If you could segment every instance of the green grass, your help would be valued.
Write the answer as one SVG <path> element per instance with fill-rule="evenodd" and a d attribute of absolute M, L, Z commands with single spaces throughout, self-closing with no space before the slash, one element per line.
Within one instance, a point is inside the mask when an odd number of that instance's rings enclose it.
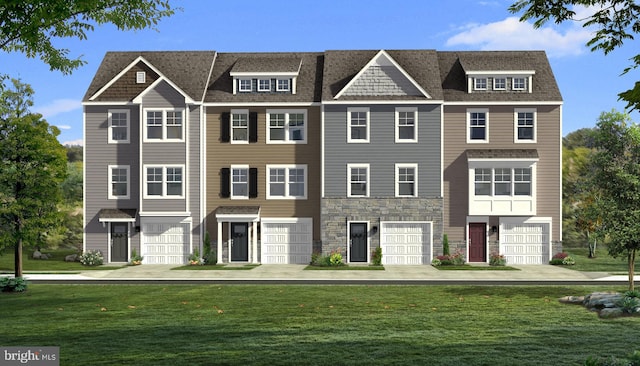
<path fill-rule="evenodd" d="M 62 365 L 295 365 L 581 365 L 589 355 L 622 357 L 639 347 L 640 317 L 603 320 L 580 306 L 560 304 L 556 299 L 568 295 L 584 295 L 594 291 L 616 290 L 623 292 L 624 288 L 587 287 L 437 286 L 366 286 L 200 285 L 31 285 L 24 294 L 0 294 L 3 317 L 0 344 L 4 346 L 60 346 Z"/>
<path fill-rule="evenodd" d="M 519 271 L 520 269 L 508 266 L 486 266 L 470 265 L 467 264 L 463 265 L 442 265 L 433 267 L 439 270 L 451 270 L 455 271 L 457 270 L 478 271 L 495 271 L 493 270 L 502 271 Z"/>
<path fill-rule="evenodd" d="M 623 273 L 627 273 L 628 269 L 626 259 L 614 258 L 609 255 L 605 246 L 599 246 L 596 251 L 596 258 L 588 258 L 588 248 L 565 248 L 565 251 L 571 255 L 575 259 L 576 263 L 575 265 L 567 266 L 562 266 L 566 268 L 579 271 L 594 272 Z"/>
<path fill-rule="evenodd" d="M 198 271 L 221 270 L 250 270 L 261 265 L 259 264 L 232 265 L 223 264 L 218 265 L 189 265 L 171 268 L 171 270 L 183 270 Z"/>
<path fill-rule="evenodd" d="M 23 250 L 23 272 L 27 273 L 32 272 L 45 273 L 76 272 L 91 270 L 111 270 L 125 267 L 123 266 L 115 266 L 111 265 L 90 267 L 91 266 L 84 266 L 78 262 L 64 262 L 65 256 L 78 253 L 75 249 L 62 249 L 54 251 L 45 250 L 41 251 L 46 254 L 51 254 L 52 258 L 45 260 L 40 260 L 32 259 L 33 250 Z M 4 252 L 0 255 L 0 273 L 13 273 L 15 269 L 14 260 L 14 251 L 11 249 Z"/>
<path fill-rule="evenodd" d="M 304 270 L 384 270 L 384 266 L 378 265 L 377 266 L 371 265 L 355 265 L 327 266 L 309 265 L 304 268 Z"/>

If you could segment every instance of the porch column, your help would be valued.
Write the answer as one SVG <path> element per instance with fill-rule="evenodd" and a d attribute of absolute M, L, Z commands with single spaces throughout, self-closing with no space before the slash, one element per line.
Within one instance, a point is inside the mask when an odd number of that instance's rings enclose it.
<path fill-rule="evenodd" d="M 257 246 L 257 222 L 253 220 L 252 225 L 252 263 L 258 263 Z"/>
<path fill-rule="evenodd" d="M 222 249 L 223 227 L 223 223 L 220 221 L 218 221 L 217 226 L 217 263 L 222 263 Z"/>

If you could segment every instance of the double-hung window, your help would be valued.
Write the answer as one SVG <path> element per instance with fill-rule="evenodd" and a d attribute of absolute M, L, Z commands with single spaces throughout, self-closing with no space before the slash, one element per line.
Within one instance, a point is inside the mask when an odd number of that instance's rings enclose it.
<path fill-rule="evenodd" d="M 348 190 L 347 195 L 349 197 L 369 197 L 369 164 L 348 164 L 347 167 L 348 184 L 347 189 Z"/>
<path fill-rule="evenodd" d="M 248 110 L 231 110 L 231 143 L 247 143 L 249 140 L 249 114 Z"/>
<path fill-rule="evenodd" d="M 267 143 L 307 143 L 307 115 L 306 110 L 267 110 Z"/>
<path fill-rule="evenodd" d="M 533 109 L 516 109 L 514 113 L 515 124 L 514 128 L 515 132 L 515 142 L 536 142 L 536 111 Z"/>
<path fill-rule="evenodd" d="M 145 110 L 144 118 L 145 126 L 144 139 L 146 142 L 153 141 L 183 141 L 184 131 L 184 114 L 182 110 L 166 109 L 157 109 L 152 110 Z"/>
<path fill-rule="evenodd" d="M 396 142 L 418 142 L 418 115 L 417 108 L 396 108 L 395 115 L 395 122 L 396 126 L 395 139 Z"/>
<path fill-rule="evenodd" d="M 511 196 L 511 168 L 494 168 L 494 195 L 499 196 Z"/>
<path fill-rule="evenodd" d="M 487 78 L 474 78 L 474 89 L 477 90 L 487 90 Z"/>
<path fill-rule="evenodd" d="M 129 115 L 129 110 L 108 110 L 108 118 L 109 134 L 108 143 L 129 143 L 130 141 L 129 135 L 130 131 Z"/>
<path fill-rule="evenodd" d="M 231 166 L 231 198 L 249 198 L 249 170 L 248 166 Z"/>
<path fill-rule="evenodd" d="M 369 108 L 349 108 L 347 111 L 347 117 L 348 121 L 347 126 L 347 138 L 348 142 L 353 143 L 365 143 L 369 142 Z"/>
<path fill-rule="evenodd" d="M 271 165 L 267 165 L 267 170 L 268 174 L 267 181 L 267 199 L 307 199 L 307 165 L 285 165 L 279 166 Z"/>
<path fill-rule="evenodd" d="M 129 170 L 129 166 L 123 166 L 113 165 L 109 167 L 109 199 L 129 199 L 130 195 L 129 184 L 130 177 Z"/>
<path fill-rule="evenodd" d="M 493 89 L 496 90 L 506 90 L 506 78 L 504 77 L 495 77 L 493 80 Z"/>
<path fill-rule="evenodd" d="M 396 185 L 395 193 L 396 197 L 418 197 L 418 169 L 417 164 L 395 164 L 395 187 Z"/>
<path fill-rule="evenodd" d="M 475 168 L 475 179 L 474 183 L 475 187 L 475 196 L 491 196 L 491 169 L 487 168 Z"/>
<path fill-rule="evenodd" d="M 467 143 L 482 142 L 488 142 L 488 110 L 484 109 L 472 109 L 467 111 Z"/>
<path fill-rule="evenodd" d="M 265 92 L 271 91 L 271 80 L 269 79 L 258 79 L 258 91 L 261 92 Z"/>
<path fill-rule="evenodd" d="M 250 79 L 239 79 L 238 82 L 238 91 L 241 92 L 251 92 L 252 90 L 252 80 Z"/>
<path fill-rule="evenodd" d="M 514 77 L 512 80 L 512 89 L 515 90 L 525 90 L 526 88 L 526 78 L 522 77 Z"/>
<path fill-rule="evenodd" d="M 532 167 L 526 167 L 524 168 L 475 168 L 474 172 L 475 196 L 532 196 Z"/>
<path fill-rule="evenodd" d="M 514 195 L 519 196 L 529 196 L 532 194 L 531 187 L 531 181 L 532 183 L 531 175 L 531 168 L 514 168 Z"/>
<path fill-rule="evenodd" d="M 276 90 L 279 91 L 290 91 L 290 79 L 277 79 L 277 83 Z"/>
<path fill-rule="evenodd" d="M 145 198 L 180 198 L 184 197 L 184 166 L 145 166 L 145 189 L 144 194 Z"/>

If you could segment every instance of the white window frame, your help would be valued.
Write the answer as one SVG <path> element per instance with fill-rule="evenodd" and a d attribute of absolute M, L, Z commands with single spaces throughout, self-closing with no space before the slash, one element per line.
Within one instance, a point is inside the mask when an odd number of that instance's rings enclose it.
<path fill-rule="evenodd" d="M 130 189 L 131 185 L 130 174 L 130 165 L 108 165 L 108 199 L 112 199 L 121 200 L 130 199 Z M 113 169 L 122 169 L 126 170 L 126 194 L 121 196 L 122 195 L 113 195 Z"/>
<path fill-rule="evenodd" d="M 488 86 L 488 82 L 487 77 L 477 77 L 473 79 L 474 81 L 474 90 L 487 90 Z M 481 86 L 481 81 L 484 86 Z"/>
<path fill-rule="evenodd" d="M 258 92 L 270 92 L 271 90 L 271 79 L 260 78 L 257 82 L 257 88 Z M 263 87 L 263 82 L 266 83 L 266 87 Z"/>
<path fill-rule="evenodd" d="M 276 109 L 268 109 L 266 112 L 266 140 L 267 144 L 307 144 L 308 127 L 308 117 L 307 110 L 303 109 L 288 109 L 284 110 Z M 284 129 L 284 140 L 271 140 L 270 128 L 271 114 L 285 114 Z M 290 140 L 290 132 L 291 128 L 290 123 L 290 114 L 304 114 L 304 119 L 303 140 Z"/>
<path fill-rule="evenodd" d="M 148 108 L 143 110 L 143 142 L 185 142 L 185 124 L 186 113 L 184 109 L 178 108 Z M 147 122 L 148 112 L 162 112 L 162 121 L 161 125 L 162 131 L 161 138 L 148 138 L 148 127 Z M 167 128 L 174 125 L 168 125 L 167 112 L 181 112 L 181 138 L 167 138 Z"/>
<path fill-rule="evenodd" d="M 395 109 L 395 143 L 418 143 L 418 109 L 415 107 L 399 107 Z M 400 139 L 400 113 L 413 113 L 414 126 L 414 139 Z"/>
<path fill-rule="evenodd" d="M 370 143 L 370 112 L 369 108 L 347 108 L 347 143 Z M 363 139 L 354 139 L 352 136 L 352 124 L 351 126 L 352 120 L 352 113 L 365 113 L 365 123 L 364 127 L 366 131 L 366 137 Z M 355 126 L 358 127 L 363 127 L 361 126 Z"/>
<path fill-rule="evenodd" d="M 276 82 L 276 91 L 287 91 L 287 92 L 291 90 L 291 80 L 289 79 L 277 79 Z M 280 84 L 282 83 L 286 83 L 286 87 L 283 85 Z"/>
<path fill-rule="evenodd" d="M 230 143 L 235 144 L 249 144 L 249 109 L 232 109 L 230 112 L 230 121 L 229 119 L 230 127 L 229 125 L 230 131 Z M 245 127 L 234 127 L 234 115 L 245 115 L 247 123 Z M 246 140 L 234 140 L 234 129 L 246 129 Z"/>
<path fill-rule="evenodd" d="M 489 113 L 489 109 L 467 109 L 466 114 L 466 127 L 467 143 L 489 143 L 489 120 L 490 122 Z M 471 139 L 471 113 L 485 113 L 485 139 Z"/>
<path fill-rule="evenodd" d="M 230 199 L 249 199 L 249 186 L 250 182 L 249 173 L 249 165 L 231 165 L 229 177 L 230 181 Z M 234 170 L 240 170 L 245 171 L 246 181 L 244 182 L 234 182 Z M 244 183 L 246 187 L 246 195 L 234 195 L 234 184 L 240 184 Z"/>
<path fill-rule="evenodd" d="M 418 164 L 414 163 L 395 163 L 395 197 L 418 197 Z M 412 168 L 414 171 L 414 178 L 413 185 L 414 183 L 413 195 L 400 195 L 400 183 L 404 183 L 399 180 L 400 176 L 399 171 L 402 168 Z"/>
<path fill-rule="evenodd" d="M 252 79 L 251 79 L 242 78 L 238 79 L 238 91 L 241 92 L 252 92 Z M 248 82 L 248 87 L 249 88 L 246 87 L 247 85 L 244 83 Z"/>
<path fill-rule="evenodd" d="M 537 189 L 537 166 L 538 158 L 534 159 L 484 159 L 474 160 L 469 162 L 469 215 L 536 215 Z M 475 169 L 488 169 L 490 177 L 490 195 L 475 195 Z M 495 186 L 496 183 L 495 176 L 496 169 L 510 169 L 510 195 L 496 195 Z M 520 183 L 516 179 L 515 169 L 529 169 L 529 181 L 522 181 L 529 184 L 530 195 L 517 195 L 515 192 L 515 186 Z"/>
<path fill-rule="evenodd" d="M 185 189 L 187 185 L 185 170 L 185 165 L 175 164 L 164 165 L 158 164 L 144 164 L 143 167 L 143 198 L 148 199 L 185 199 Z M 158 168 L 162 169 L 162 191 L 161 195 L 148 195 L 148 189 L 147 172 L 149 168 Z M 170 168 L 181 168 L 181 195 L 168 195 L 167 192 L 168 177 L 167 170 Z"/>
<path fill-rule="evenodd" d="M 136 83 L 138 84 L 142 84 L 146 83 L 146 72 L 142 71 L 138 71 L 137 73 L 136 71 Z"/>
<path fill-rule="evenodd" d="M 527 90 L 527 77 L 513 77 L 512 80 L 512 89 L 518 91 L 522 91 Z M 522 87 L 516 87 L 516 80 L 522 81 Z"/>
<path fill-rule="evenodd" d="M 530 108 L 526 109 L 514 109 L 514 143 L 537 143 L 537 132 L 538 128 L 537 119 L 537 110 L 534 108 Z M 518 134 L 519 124 L 519 113 L 533 113 L 533 124 L 531 127 L 533 130 L 533 134 L 532 139 L 520 139 Z"/>
<path fill-rule="evenodd" d="M 115 144 L 119 144 L 130 143 L 130 127 L 131 123 L 130 116 L 130 110 L 126 109 L 109 109 L 108 112 L 108 143 Z M 113 139 L 113 127 L 114 129 L 112 117 L 115 113 L 119 114 L 124 112 L 126 115 L 126 132 L 127 138 L 122 140 L 117 140 Z M 114 126 L 117 127 L 123 127 L 121 126 Z"/>
<path fill-rule="evenodd" d="M 493 89 L 496 90 L 506 90 L 507 86 L 507 78 L 505 77 L 494 77 L 493 80 Z M 503 85 L 504 86 L 498 86 L 497 83 L 498 80 L 501 80 Z"/>
<path fill-rule="evenodd" d="M 294 200 L 306 200 L 308 196 L 309 185 L 308 176 L 308 170 L 306 164 L 296 165 L 286 164 L 288 165 L 266 165 L 266 199 Z M 290 169 L 303 169 L 304 187 L 304 196 L 291 196 L 289 186 L 291 182 L 290 179 Z M 270 184 L 271 186 L 271 169 L 284 169 L 285 173 L 284 182 L 284 196 L 279 196 L 271 195 Z"/>
<path fill-rule="evenodd" d="M 357 198 L 370 197 L 370 181 L 371 183 L 370 174 L 370 164 L 347 164 L 347 197 L 353 197 Z M 366 173 L 365 178 L 365 195 L 356 195 L 352 194 L 352 182 L 353 184 L 351 170 L 355 168 L 356 169 L 365 169 Z"/>

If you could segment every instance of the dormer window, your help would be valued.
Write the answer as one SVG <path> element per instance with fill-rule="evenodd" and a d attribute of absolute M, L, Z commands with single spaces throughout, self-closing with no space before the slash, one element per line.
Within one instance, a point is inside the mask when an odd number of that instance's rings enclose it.
<path fill-rule="evenodd" d="M 493 89 L 496 90 L 506 90 L 506 78 L 502 77 L 496 77 L 494 78 Z"/>
<path fill-rule="evenodd" d="M 290 91 L 290 80 L 288 79 L 278 79 L 277 82 L 277 91 Z"/>
<path fill-rule="evenodd" d="M 143 71 L 139 71 L 141 72 L 136 72 L 136 83 L 139 84 L 144 84 L 146 81 L 146 73 Z"/>
<path fill-rule="evenodd" d="M 474 81 L 474 89 L 477 90 L 486 90 L 487 88 L 487 79 L 485 78 L 475 78 Z"/>
<path fill-rule="evenodd" d="M 233 94 L 244 93 L 260 93 L 297 94 L 296 84 L 302 65 L 302 59 L 298 57 L 242 57 L 237 59 L 228 74 L 233 78 Z"/>
<path fill-rule="evenodd" d="M 271 80 L 269 79 L 258 79 L 258 91 L 261 92 L 267 92 L 271 91 Z"/>
<path fill-rule="evenodd" d="M 512 88 L 515 90 L 525 90 L 526 88 L 526 78 L 522 77 L 514 77 L 513 79 L 513 83 Z"/>
<path fill-rule="evenodd" d="M 467 92 L 470 93 L 478 92 L 482 93 L 501 92 L 525 92 L 532 93 L 532 87 L 533 77 L 535 74 L 535 70 L 488 70 L 484 71 L 466 71 L 467 81 Z"/>
<path fill-rule="evenodd" d="M 251 92 L 252 90 L 252 80 L 250 79 L 239 79 L 238 86 L 239 93 L 240 92 Z"/>

